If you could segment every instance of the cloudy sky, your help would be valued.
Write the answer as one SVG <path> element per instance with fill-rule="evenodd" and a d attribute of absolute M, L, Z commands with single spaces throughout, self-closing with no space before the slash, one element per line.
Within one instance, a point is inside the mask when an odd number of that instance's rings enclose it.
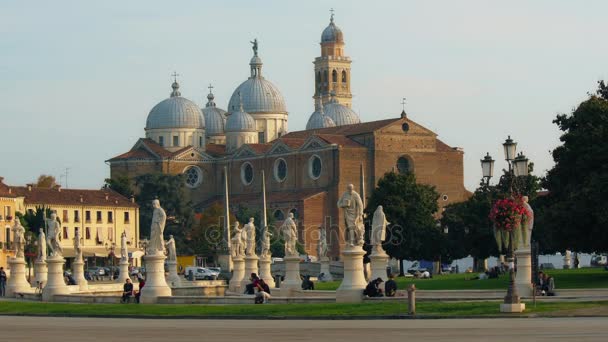
<path fill-rule="evenodd" d="M 608 79 L 608 45 L 605 41 L 607 2 L 603 1 L 422 1 L 148 1 L 48 1 L 6 0 L 0 1 L 0 145 L 2 149 L 0 172 L 7 183 L 17 185 L 33 181 L 42 173 L 55 175 L 65 187 L 64 169 L 68 168 L 68 187 L 97 188 L 110 173 L 104 161 L 129 149 L 142 135 L 148 110 L 170 94 L 171 72 L 178 71 L 182 95 L 204 106 L 208 83 L 214 84 L 217 104 L 224 109 L 233 90 L 249 76 L 250 40 L 258 37 L 265 76 L 280 88 L 288 106 L 290 131 L 303 129 L 313 108 L 313 59 L 320 54 L 319 37 L 329 20 L 329 9 L 334 7 L 336 24 L 345 32 L 346 52 L 352 59 L 353 107 L 365 121 L 399 116 L 402 98 L 406 96 L 408 117 L 438 133 L 442 141 L 465 150 L 465 185 L 473 191 L 480 177 L 479 160 L 487 151 L 498 160 L 502 159 L 501 144 L 509 133 L 542 174 L 553 165 L 549 152 L 558 144 L 559 132 L 551 120 L 559 113 L 568 113 L 594 89 L 598 79 Z"/>

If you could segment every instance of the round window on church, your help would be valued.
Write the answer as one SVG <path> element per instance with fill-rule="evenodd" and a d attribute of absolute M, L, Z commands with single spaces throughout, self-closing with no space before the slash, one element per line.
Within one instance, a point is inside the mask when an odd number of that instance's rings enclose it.
<path fill-rule="evenodd" d="M 315 180 L 319 178 L 321 174 L 322 170 L 322 162 L 320 157 L 316 155 L 314 155 L 309 159 L 308 168 L 310 178 L 314 179 Z"/>
<path fill-rule="evenodd" d="M 245 162 L 241 167 L 241 179 L 244 185 L 250 185 L 252 182 L 254 177 L 252 165 L 248 162 Z"/>
<path fill-rule="evenodd" d="M 185 180 L 186 186 L 190 188 L 195 188 L 199 186 L 202 182 L 202 172 L 200 168 L 196 166 L 189 166 L 184 170 Z"/>
<path fill-rule="evenodd" d="M 287 164 L 285 160 L 281 158 L 275 160 L 274 165 L 274 176 L 275 180 L 279 182 L 283 182 L 286 178 L 287 174 Z"/>
<path fill-rule="evenodd" d="M 400 157 L 397 162 L 397 168 L 399 173 L 402 174 L 413 172 L 413 169 L 411 163 L 409 159 L 405 157 Z"/>

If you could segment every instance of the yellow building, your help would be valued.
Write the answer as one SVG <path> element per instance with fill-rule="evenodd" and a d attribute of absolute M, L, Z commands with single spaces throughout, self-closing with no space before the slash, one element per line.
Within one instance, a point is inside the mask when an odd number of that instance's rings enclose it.
<path fill-rule="evenodd" d="M 11 191 L 9 187 L 3 184 L 3 177 L 0 177 L 0 227 L 2 230 L 0 234 L 0 267 L 7 268 L 7 264 L 8 258 L 14 256 L 14 252 L 11 246 L 11 242 L 13 241 L 14 235 L 11 230 L 14 220 L 16 212 L 23 209 L 24 205 L 23 197 L 20 196 Z"/>
<path fill-rule="evenodd" d="M 11 207 L 12 213 L 19 211 L 24 214 L 29 211 L 35 212 L 38 207 L 47 207 L 56 213 L 62 228 L 60 237 L 64 257 L 69 258 L 74 257 L 73 241 L 77 228 L 81 234 L 84 257 L 102 257 L 107 258 L 113 251 L 116 256 L 120 256 L 120 240 L 122 233 L 126 232 L 128 249 L 134 266 L 141 265 L 140 259 L 144 252 L 139 247 L 139 207 L 134 201 L 121 195 L 110 189 L 92 190 L 54 188 L 56 189 L 38 188 L 30 185 L 23 187 L 11 187 L 2 183 L 0 178 L 0 197 L 12 195 L 17 199 L 21 198 L 22 206 Z M 43 227 L 29 227 L 37 233 L 38 229 Z"/>

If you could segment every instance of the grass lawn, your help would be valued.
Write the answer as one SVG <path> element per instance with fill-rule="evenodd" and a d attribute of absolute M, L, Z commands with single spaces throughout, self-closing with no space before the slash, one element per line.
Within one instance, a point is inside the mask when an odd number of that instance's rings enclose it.
<path fill-rule="evenodd" d="M 240 305 L 168 305 L 104 304 L 76 304 L 21 302 L 3 302 L 0 306 L 0 314 L 31 315 L 99 316 L 138 316 L 142 317 L 151 316 L 174 317 L 184 316 L 197 317 L 232 317 L 237 316 L 245 318 L 284 317 L 325 317 L 344 318 L 360 316 L 385 316 L 405 314 L 408 306 L 403 302 L 351 304 L 340 304 L 336 303 L 326 304 Z M 491 302 L 421 302 L 417 304 L 417 314 L 427 316 L 441 316 L 494 315 L 499 314 L 499 301 Z M 554 314 L 564 310 L 571 310 L 587 308 L 608 307 L 608 301 L 595 301 L 593 302 L 538 302 L 535 308 L 531 303 L 527 304 L 526 314 L 535 313 L 541 314 L 548 313 Z"/>
<path fill-rule="evenodd" d="M 430 279 L 417 279 L 400 277 L 396 278 L 399 289 L 406 289 L 409 284 L 414 283 L 417 289 L 428 290 L 466 290 L 489 289 L 506 289 L 508 284 L 508 274 L 503 275 L 497 279 L 475 280 L 468 280 L 478 275 L 476 273 L 470 274 L 455 274 L 437 275 Z M 563 289 L 590 288 L 608 288 L 608 271 L 603 270 L 603 268 L 582 268 L 584 269 L 556 270 L 548 270 L 547 273 L 555 278 L 556 290 Z M 320 282 L 315 283 L 315 290 L 336 290 L 341 283 L 338 281 L 322 283 Z"/>

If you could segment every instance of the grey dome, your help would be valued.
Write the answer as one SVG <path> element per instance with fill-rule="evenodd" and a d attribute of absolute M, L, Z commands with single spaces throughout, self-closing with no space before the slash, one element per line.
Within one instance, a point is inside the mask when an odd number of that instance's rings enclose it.
<path fill-rule="evenodd" d="M 339 103 L 333 98 L 331 101 L 325 104 L 324 109 L 325 114 L 331 118 L 334 122 L 336 126 L 348 125 L 353 124 L 357 124 L 361 122 L 359 116 L 351 109 Z"/>
<path fill-rule="evenodd" d="M 152 108 L 147 118 L 146 125 L 146 130 L 153 129 L 176 128 L 182 128 L 205 129 L 205 120 L 199 107 L 194 102 L 182 97 L 179 91 L 179 84 L 175 81 L 172 85 L 173 91 L 170 97 L 162 101 Z"/>
<path fill-rule="evenodd" d="M 206 135 L 208 136 L 221 135 L 225 134 L 226 115 L 227 115 L 226 111 L 217 107 L 214 101 L 214 95 L 210 92 L 207 97 L 208 101 L 206 105 L 202 110 L 204 116 L 206 128 Z"/>
<path fill-rule="evenodd" d="M 335 24 L 333 18 L 333 13 L 331 16 L 330 23 L 324 30 L 322 33 L 321 39 L 321 43 L 332 42 L 342 43 L 344 41 L 343 38 L 343 34 L 341 30 Z"/>
<path fill-rule="evenodd" d="M 317 129 L 331 127 L 335 127 L 336 125 L 334 121 L 328 116 L 324 112 L 323 107 L 320 102 L 320 99 L 318 99 L 315 108 L 315 112 L 312 113 L 308 121 L 306 126 L 306 130 Z"/>
<path fill-rule="evenodd" d="M 243 106 L 239 104 L 239 110 L 235 111 L 229 113 L 225 126 L 225 132 L 256 132 L 256 124 L 254 118 L 249 114 L 243 110 Z"/>

